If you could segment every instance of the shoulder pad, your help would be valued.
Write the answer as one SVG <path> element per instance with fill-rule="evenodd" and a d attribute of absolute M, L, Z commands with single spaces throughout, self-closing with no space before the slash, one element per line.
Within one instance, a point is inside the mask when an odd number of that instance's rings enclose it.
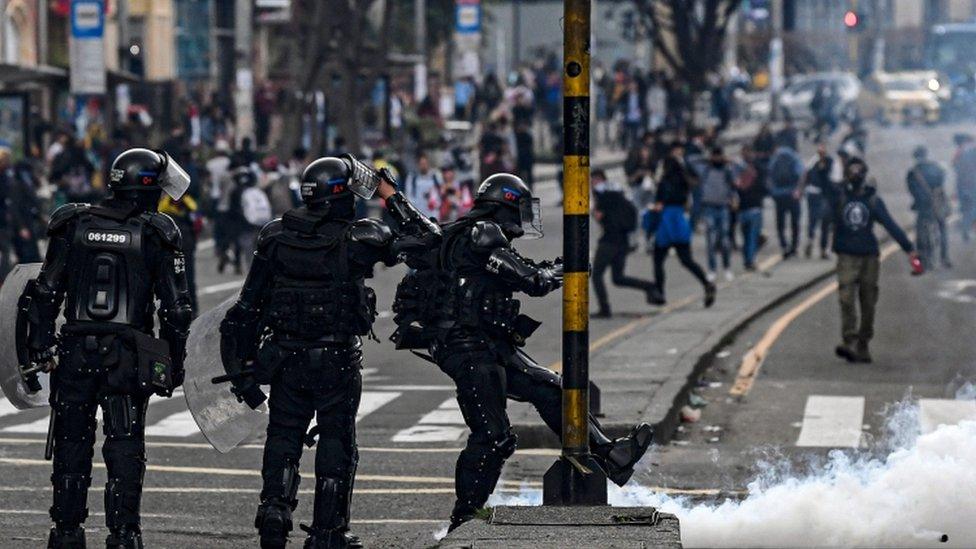
<path fill-rule="evenodd" d="M 268 246 L 284 229 L 282 219 L 278 218 L 271 221 L 264 225 L 257 236 L 256 245 L 258 249 L 262 249 Z"/>
<path fill-rule="evenodd" d="M 90 209 L 90 204 L 76 203 L 69 203 L 61 206 L 55 210 L 51 216 L 47 231 L 48 235 L 52 235 L 64 227 L 70 220 L 79 215 L 86 212 Z"/>
<path fill-rule="evenodd" d="M 155 230 L 164 243 L 178 249 L 182 247 L 182 236 L 180 231 L 174 220 L 169 216 L 165 214 L 156 212 L 148 213 L 142 215 L 148 226 Z"/>
<path fill-rule="evenodd" d="M 393 236 L 391 229 L 384 223 L 378 220 L 372 219 L 360 219 L 353 223 L 349 231 L 350 239 L 354 242 L 358 242 L 378 247 L 385 246 L 392 240 Z"/>
<path fill-rule="evenodd" d="M 509 242 L 499 225 L 490 221 L 477 221 L 471 229 L 471 236 L 473 245 L 477 248 L 485 250 L 489 250 L 501 247 L 508 247 Z"/>

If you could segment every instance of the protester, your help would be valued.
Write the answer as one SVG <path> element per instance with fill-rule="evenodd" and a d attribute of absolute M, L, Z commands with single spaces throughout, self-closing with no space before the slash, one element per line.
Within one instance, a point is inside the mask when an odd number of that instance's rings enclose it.
<path fill-rule="evenodd" d="M 760 173 L 757 168 L 753 153 L 749 147 L 744 147 L 742 152 L 744 165 L 736 180 L 736 190 L 738 198 L 739 221 L 743 238 L 742 251 L 745 271 L 756 271 L 756 258 L 759 247 L 763 224 L 763 208 L 767 190 L 760 178 Z"/>
<path fill-rule="evenodd" d="M 41 223 L 43 219 L 43 208 L 38 194 L 40 183 L 30 163 L 25 160 L 19 162 L 7 171 L 7 181 L 8 187 L 6 193 L 9 204 L 8 210 L 9 220 L 9 233 L 12 238 L 13 249 L 19 263 L 29 263 L 38 262 L 42 260 L 38 244 L 44 232 Z"/>
<path fill-rule="evenodd" d="M 860 157 L 852 157 L 844 168 L 844 184 L 828 195 L 830 206 L 834 214 L 835 237 L 833 246 L 837 259 L 837 273 L 842 326 L 842 343 L 834 349 L 837 355 L 851 362 L 871 363 L 872 359 L 869 349 L 869 343 L 874 334 L 875 309 L 879 293 L 880 247 L 874 232 L 874 222 L 880 222 L 900 246 L 915 261 L 917 257 L 912 244 L 905 233 L 891 217 L 884 202 L 867 180 L 868 167 Z"/>
<path fill-rule="evenodd" d="M 964 241 L 969 243 L 971 231 L 976 227 L 976 142 L 970 134 L 956 134 L 953 139 L 957 148 L 952 163 L 956 178 L 956 188 L 959 201 L 960 218 L 960 229 Z"/>
<path fill-rule="evenodd" d="M 244 165 L 235 169 L 232 175 L 234 182 L 234 187 L 230 198 L 229 213 L 232 236 L 233 261 L 235 273 L 239 275 L 250 266 L 253 256 L 256 238 L 259 230 L 272 219 L 271 205 L 265 193 L 258 187 L 256 174 L 249 168 Z"/>
<path fill-rule="evenodd" d="M 913 200 L 912 210 L 916 212 L 916 245 L 919 258 L 926 269 L 933 269 L 935 261 L 935 243 L 932 239 L 938 239 L 940 259 L 943 267 L 951 269 L 951 263 L 949 258 L 947 224 L 950 207 L 945 188 L 945 170 L 936 163 L 928 159 L 928 149 L 920 145 L 912 152 L 916 163 L 909 171 L 906 177 L 908 188 Z"/>
<path fill-rule="evenodd" d="M 532 133 L 531 120 L 521 120 L 516 125 L 514 137 L 516 146 L 516 173 L 527 185 L 531 190 L 534 186 L 534 179 L 533 172 L 535 163 L 534 140 Z"/>
<path fill-rule="evenodd" d="M 803 163 L 796 151 L 791 145 L 788 139 L 783 139 L 779 144 L 769 162 L 768 173 L 768 188 L 774 202 L 777 234 L 784 259 L 789 259 L 796 254 L 799 242 L 800 230 L 800 212 L 799 189 L 804 170 Z M 787 240 L 786 231 L 787 216 L 789 219 L 790 236 Z"/>
<path fill-rule="evenodd" d="M 694 178 L 684 160 L 685 153 L 683 144 L 676 142 L 671 145 L 669 156 L 664 160 L 662 176 L 656 194 L 655 210 L 660 217 L 655 235 L 655 244 L 653 254 L 655 281 L 663 299 L 665 292 L 665 262 L 671 249 L 675 250 L 681 263 L 703 286 L 705 292 L 704 303 L 707 308 L 715 302 L 716 286 L 707 279 L 705 273 L 691 256 L 691 226 L 685 213 L 691 189 L 695 184 Z"/>
<path fill-rule="evenodd" d="M 221 139 L 215 143 L 214 156 L 206 162 L 206 169 L 209 179 L 209 196 L 210 202 L 208 210 L 210 214 L 212 222 L 214 245 L 214 250 L 218 259 L 217 270 L 222 273 L 228 261 L 228 255 L 232 241 L 229 224 L 230 195 L 233 188 L 233 181 L 230 170 L 231 165 L 230 148 L 226 140 Z"/>
<path fill-rule="evenodd" d="M 702 211 L 706 227 L 706 241 L 708 272 L 709 281 L 715 282 L 718 265 L 715 255 L 720 255 L 726 281 L 730 281 L 734 278 L 731 268 L 731 247 L 730 238 L 732 210 L 737 207 L 737 197 L 735 187 L 735 175 L 724 154 L 723 147 L 717 146 L 710 151 L 709 161 L 702 171 L 700 180 Z"/>
<path fill-rule="evenodd" d="M 805 175 L 802 185 L 802 189 L 798 194 L 806 197 L 808 222 L 807 227 L 807 243 L 805 247 L 805 256 L 809 259 L 812 255 L 815 240 L 819 229 L 819 243 L 820 255 L 822 259 L 829 259 L 829 244 L 832 216 L 825 201 L 825 197 L 836 183 L 834 175 L 836 166 L 833 158 L 828 154 L 825 143 L 820 142 L 817 147 L 817 153 L 810 163 Z"/>
<path fill-rule="evenodd" d="M 428 153 L 421 151 L 416 154 L 416 170 L 408 174 L 404 182 L 404 193 L 410 201 L 428 217 L 437 218 L 439 211 L 442 180 L 432 168 Z"/>
<path fill-rule="evenodd" d="M 607 268 L 611 268 L 611 280 L 614 286 L 632 288 L 643 291 L 649 304 L 662 305 L 664 301 L 655 283 L 624 275 L 627 257 L 631 253 L 630 236 L 637 228 L 637 210 L 622 188 L 609 182 L 604 170 L 593 170 L 591 177 L 595 200 L 594 217 L 601 225 L 603 233 L 598 241 L 593 262 L 592 281 L 600 310 L 594 316 L 598 318 L 610 318 L 612 314 L 605 284 L 603 279 Z"/>

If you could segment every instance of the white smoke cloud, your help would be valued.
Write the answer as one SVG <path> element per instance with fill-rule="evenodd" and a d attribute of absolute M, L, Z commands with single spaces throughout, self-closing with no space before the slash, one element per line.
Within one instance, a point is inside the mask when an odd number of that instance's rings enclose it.
<path fill-rule="evenodd" d="M 850 452 L 833 451 L 825 461 L 803 473 L 765 475 L 750 484 L 745 497 L 711 504 L 695 504 L 688 499 L 664 495 L 633 483 L 622 490 L 612 486 L 608 497 L 614 506 L 651 506 L 680 517 L 682 538 L 685 547 L 976 547 L 976 421 L 966 421 L 956 425 L 943 425 L 931 433 L 918 436 L 917 407 L 901 403 L 890 408 L 884 436 L 870 451 Z M 526 489 L 516 496 L 494 495 L 488 505 L 540 505 L 541 491 Z M 766 470 L 791 471 L 791 467 L 772 467 Z"/>

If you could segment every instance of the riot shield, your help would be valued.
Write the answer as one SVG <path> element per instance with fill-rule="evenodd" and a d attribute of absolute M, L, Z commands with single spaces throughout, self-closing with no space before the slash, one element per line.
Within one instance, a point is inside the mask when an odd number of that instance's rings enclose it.
<path fill-rule="evenodd" d="M 17 264 L 0 285 L 0 388 L 8 400 L 18 409 L 38 408 L 48 405 L 50 391 L 48 376 L 34 372 L 25 372 L 29 367 L 26 344 L 27 332 L 26 314 L 21 309 L 21 297 L 27 285 L 37 277 L 41 269 L 42 263 Z"/>
<path fill-rule="evenodd" d="M 234 296 L 201 315 L 192 323 L 187 344 L 186 375 L 184 383 L 184 396 L 191 414 L 204 436 L 218 452 L 226 453 L 254 435 L 267 424 L 267 405 L 263 404 L 255 410 L 238 400 L 232 392 L 230 383 L 212 384 L 212 379 L 226 374 L 220 351 L 220 323 L 238 297 Z"/>

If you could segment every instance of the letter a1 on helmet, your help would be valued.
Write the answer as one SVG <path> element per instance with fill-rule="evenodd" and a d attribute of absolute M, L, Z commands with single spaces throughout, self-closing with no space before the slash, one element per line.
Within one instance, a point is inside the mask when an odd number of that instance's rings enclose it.
<path fill-rule="evenodd" d="M 267 405 L 263 404 L 255 410 L 242 402 L 232 393 L 230 383 L 212 383 L 214 378 L 224 376 L 227 372 L 222 362 L 220 324 L 237 299 L 235 295 L 199 317 L 192 323 L 186 347 L 187 355 L 185 366 L 184 396 L 189 410 L 203 435 L 218 452 L 226 453 L 257 433 L 267 425 Z"/>
<path fill-rule="evenodd" d="M 28 327 L 27 314 L 29 302 L 24 293 L 29 284 L 33 284 L 41 269 L 42 263 L 30 263 L 16 265 L 3 282 L 0 292 L 0 389 L 13 406 L 20 410 L 47 406 L 50 393 L 47 376 L 37 374 L 29 360 L 27 344 Z"/>

